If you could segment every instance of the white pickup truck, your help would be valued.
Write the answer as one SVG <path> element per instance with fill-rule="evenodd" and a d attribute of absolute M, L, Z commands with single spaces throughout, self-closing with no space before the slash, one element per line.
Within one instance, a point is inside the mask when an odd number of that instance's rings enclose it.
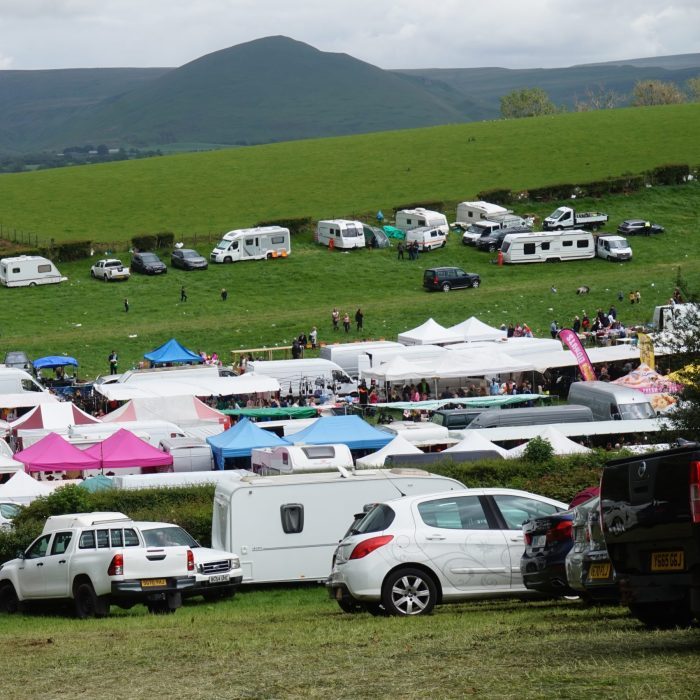
<path fill-rule="evenodd" d="M 130 276 L 130 269 L 124 266 L 120 260 L 116 259 L 104 259 L 96 262 L 91 269 L 91 276 L 96 279 L 101 279 L 106 281 L 127 280 Z"/>
<path fill-rule="evenodd" d="M 608 215 L 601 212 L 579 212 L 570 207 L 562 206 L 557 209 L 551 214 L 543 220 L 543 230 L 586 229 L 596 230 L 604 225 L 608 220 Z"/>
<path fill-rule="evenodd" d="M 97 513 L 49 516 L 40 536 L 18 557 L 0 566 L 0 611 L 15 612 L 25 603 L 43 601 L 72 602 L 77 618 L 100 617 L 108 616 L 111 603 L 127 609 L 138 603 L 144 603 L 152 613 L 171 613 L 181 605 L 182 594 L 196 585 L 196 565 L 192 549 L 187 546 L 148 546 L 134 523 L 121 513 Z"/>

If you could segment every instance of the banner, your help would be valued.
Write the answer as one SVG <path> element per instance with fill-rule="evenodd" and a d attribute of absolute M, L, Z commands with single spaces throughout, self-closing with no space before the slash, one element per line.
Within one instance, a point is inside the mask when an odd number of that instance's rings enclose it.
<path fill-rule="evenodd" d="M 637 335 L 640 352 L 640 362 L 647 365 L 650 369 L 655 369 L 655 363 L 654 346 L 650 337 L 645 333 L 639 333 L 638 331 Z"/>
<path fill-rule="evenodd" d="M 561 340 L 569 349 L 574 355 L 578 363 L 580 372 L 584 381 L 592 381 L 596 380 L 596 374 L 588 356 L 580 340 L 575 332 L 571 329 L 565 328 L 558 333 Z"/>

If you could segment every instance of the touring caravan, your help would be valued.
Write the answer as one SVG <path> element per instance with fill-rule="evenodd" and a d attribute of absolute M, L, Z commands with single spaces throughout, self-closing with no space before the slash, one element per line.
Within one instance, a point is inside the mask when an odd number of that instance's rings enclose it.
<path fill-rule="evenodd" d="M 508 214 L 512 214 L 512 211 L 502 206 L 483 201 L 473 201 L 471 202 L 462 202 L 457 205 L 456 214 L 456 223 L 465 228 L 476 221 L 485 220 L 496 220 L 496 217 L 500 217 Z"/>
<path fill-rule="evenodd" d="M 366 505 L 401 496 L 464 489 L 459 481 L 415 469 L 365 470 L 354 472 L 343 469 L 334 473 L 301 474 L 222 480 L 217 484 L 214 499 L 212 521 L 212 547 L 240 554 L 244 584 L 325 580 L 330 571 L 333 552 L 357 513 L 362 512 Z"/>
<path fill-rule="evenodd" d="M 504 263 L 521 263 L 576 260 L 593 258 L 595 254 L 595 247 L 593 235 L 586 231 L 577 230 L 564 232 L 514 233 L 506 235 L 501 246 Z"/>
<path fill-rule="evenodd" d="M 211 252 L 210 256 L 211 262 L 222 263 L 228 263 L 245 260 L 267 259 L 281 257 L 287 257 L 291 252 L 291 241 L 289 229 L 277 226 L 262 227 L 232 230 L 224 235 L 222 239 Z"/>
<path fill-rule="evenodd" d="M 339 219 L 335 220 L 322 220 L 317 223 L 315 239 L 317 243 L 333 248 L 344 249 L 365 248 L 364 228 L 362 223 L 358 221 Z"/>
<path fill-rule="evenodd" d="M 344 444 L 328 444 L 324 445 L 294 445 L 252 449 L 251 455 L 251 465 L 253 471 L 262 475 L 287 474 L 304 472 L 321 471 L 336 471 L 338 467 L 353 468 L 353 458 L 348 446 Z"/>
<path fill-rule="evenodd" d="M 15 257 L 0 259 L 0 284 L 8 287 L 31 286 L 58 283 L 66 281 L 66 277 L 62 276 L 54 264 L 45 257 L 23 255 Z"/>
<path fill-rule="evenodd" d="M 398 210 L 395 215 L 395 227 L 406 231 L 422 227 L 439 228 L 446 236 L 449 232 L 449 227 L 446 216 L 442 213 L 421 208 Z"/>

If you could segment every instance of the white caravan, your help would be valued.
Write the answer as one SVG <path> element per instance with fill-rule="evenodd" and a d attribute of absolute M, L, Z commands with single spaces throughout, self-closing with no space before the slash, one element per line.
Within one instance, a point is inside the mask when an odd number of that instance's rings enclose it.
<path fill-rule="evenodd" d="M 449 232 L 449 227 L 446 216 L 442 213 L 421 208 L 398 210 L 395 215 L 395 226 L 404 231 L 408 231 L 412 229 L 423 227 L 439 228 L 446 236 Z"/>
<path fill-rule="evenodd" d="M 306 359 L 249 361 L 246 366 L 246 371 L 262 375 L 273 377 L 279 381 L 281 394 L 312 394 L 319 390 L 329 389 L 334 393 L 340 395 L 354 394 L 357 390 L 357 385 L 338 365 L 331 361 L 317 358 Z"/>
<path fill-rule="evenodd" d="M 217 485 L 214 498 L 212 522 L 212 547 L 240 554 L 244 584 L 279 582 L 322 581 L 330 574 L 333 552 L 353 521 L 355 514 L 362 512 L 367 505 L 405 495 L 465 489 L 459 481 L 415 469 L 365 470 L 350 472 L 343 469 L 342 472 L 243 478 L 239 480 L 222 480 Z"/>
<path fill-rule="evenodd" d="M 262 475 L 286 474 L 306 472 L 335 471 L 340 467 L 352 468 L 354 463 L 352 455 L 348 446 L 344 444 L 328 444 L 324 445 L 295 445 L 253 449 L 251 453 L 251 466 L 253 471 Z"/>
<path fill-rule="evenodd" d="M 59 283 L 66 280 L 51 261 L 41 256 L 23 256 L 4 258 L 0 260 L 0 285 L 11 287 L 28 286 L 32 287 L 37 285 Z"/>
<path fill-rule="evenodd" d="M 365 248 L 365 243 L 364 230 L 362 222 L 350 220 L 338 219 L 333 220 L 322 220 L 318 222 L 315 237 L 317 243 L 333 248 L 344 249 Z"/>
<path fill-rule="evenodd" d="M 383 341 L 370 341 L 347 343 L 341 343 L 322 346 L 320 349 L 319 356 L 324 359 L 334 362 L 352 378 L 357 378 L 359 374 L 358 358 L 365 353 L 382 349 L 400 348 L 405 348 L 405 346 L 395 341 Z"/>
<path fill-rule="evenodd" d="M 477 221 L 484 220 L 495 220 L 496 217 L 500 217 L 512 213 L 512 211 L 502 206 L 483 201 L 474 201 L 470 202 L 462 202 L 457 205 L 456 214 L 456 223 L 462 227 L 466 227 Z"/>
<path fill-rule="evenodd" d="M 289 229 L 277 226 L 259 227 L 233 230 L 225 234 L 222 239 L 211 252 L 210 261 L 218 263 L 230 263 L 243 260 L 267 259 L 281 257 L 287 257 L 291 252 L 291 239 Z"/>
<path fill-rule="evenodd" d="M 577 230 L 565 232 L 514 233 L 506 235 L 501 246 L 504 263 L 521 263 L 576 260 L 593 258 L 595 254 L 595 245 L 593 236 L 590 232 Z"/>

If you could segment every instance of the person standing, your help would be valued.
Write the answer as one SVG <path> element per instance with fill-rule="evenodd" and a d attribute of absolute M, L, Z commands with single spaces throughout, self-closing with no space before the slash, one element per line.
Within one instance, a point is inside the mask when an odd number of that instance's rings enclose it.
<path fill-rule="evenodd" d="M 310 332 L 309 337 L 312 349 L 316 349 L 317 348 L 318 338 L 318 332 L 316 326 L 313 326 Z"/>
<path fill-rule="evenodd" d="M 344 329 L 346 333 L 349 333 L 350 325 L 350 318 L 348 313 L 346 312 L 344 315 L 343 319 L 343 323 Z"/>
<path fill-rule="evenodd" d="M 552 339 L 556 339 L 559 331 L 558 324 L 556 320 L 554 320 L 550 325 L 550 331 Z"/>
<path fill-rule="evenodd" d="M 581 328 L 581 322 L 578 315 L 576 315 L 573 322 L 572 327 L 572 331 L 573 329 L 574 333 L 578 334 Z"/>
<path fill-rule="evenodd" d="M 635 295 L 634 291 L 630 291 L 628 296 L 630 304 L 634 304 L 635 302 Z"/>
<path fill-rule="evenodd" d="M 332 313 L 332 322 L 333 330 L 335 331 L 339 330 L 339 327 L 338 327 L 340 315 L 337 309 L 338 308 L 333 308 Z"/>
<path fill-rule="evenodd" d="M 357 332 L 362 331 L 363 327 L 363 321 L 364 315 L 361 309 L 362 308 L 358 308 L 355 315 L 355 319 L 357 328 Z"/>
<path fill-rule="evenodd" d="M 404 257 L 404 253 L 405 247 L 403 241 L 399 241 L 397 248 L 398 259 L 403 261 Z"/>
<path fill-rule="evenodd" d="M 221 298 L 224 302 L 227 300 L 228 294 L 227 290 L 224 288 L 222 288 L 221 291 Z"/>
<path fill-rule="evenodd" d="M 181 285 L 180 300 L 182 302 L 186 302 L 188 297 L 187 298 L 186 289 L 184 285 L 182 287 Z"/>
<path fill-rule="evenodd" d="M 108 357 L 108 361 L 110 370 L 110 375 L 117 374 L 118 368 L 118 356 L 116 350 L 112 350 Z"/>
<path fill-rule="evenodd" d="M 639 290 L 638 289 L 635 293 L 635 301 L 638 305 L 641 301 L 641 295 Z"/>
<path fill-rule="evenodd" d="M 129 303 L 128 298 L 124 298 L 124 309 L 127 314 L 129 310 Z"/>

